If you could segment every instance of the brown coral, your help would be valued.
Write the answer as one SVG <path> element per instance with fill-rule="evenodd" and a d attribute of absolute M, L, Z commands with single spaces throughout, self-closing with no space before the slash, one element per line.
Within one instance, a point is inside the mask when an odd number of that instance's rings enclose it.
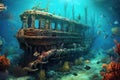
<path fill-rule="evenodd" d="M 120 80 L 120 63 L 114 62 L 113 62 L 109 63 L 109 64 L 104 66 L 103 64 L 103 68 L 107 69 L 106 70 L 106 72 L 101 72 L 101 74 L 103 77 L 103 79 L 101 80 Z"/>
<path fill-rule="evenodd" d="M 8 59 L 4 56 L 0 56 L 0 71 L 4 71 L 8 69 L 10 65 L 10 63 L 9 59 Z"/>

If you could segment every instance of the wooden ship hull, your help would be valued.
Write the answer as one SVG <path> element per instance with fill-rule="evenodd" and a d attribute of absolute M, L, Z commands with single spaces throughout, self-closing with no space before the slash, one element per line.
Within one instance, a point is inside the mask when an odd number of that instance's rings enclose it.
<path fill-rule="evenodd" d="M 88 48 L 88 46 L 86 46 L 85 41 L 86 35 L 85 37 L 85 32 L 88 28 L 88 26 L 86 26 L 76 22 L 77 21 L 70 20 L 66 18 L 59 16 L 54 15 L 50 13 L 41 11 L 33 10 L 27 10 L 29 11 L 25 11 L 20 17 L 21 17 L 22 24 L 23 22 L 22 27 L 18 32 L 16 36 L 20 44 L 20 47 L 25 51 L 24 58 L 25 58 L 23 67 L 24 66 L 28 64 L 32 61 L 38 61 L 38 58 L 37 58 L 32 55 L 36 52 L 39 53 L 39 56 L 42 56 L 43 52 L 46 52 L 47 56 L 46 54 L 42 59 L 42 62 L 47 60 L 51 61 L 52 59 L 61 60 L 69 59 L 79 57 L 79 54 L 79 53 L 86 52 Z M 35 24 L 36 19 L 38 22 L 38 26 L 36 29 L 36 22 Z M 39 58 L 39 62 L 36 63 L 40 63 L 40 59 Z M 77 52 L 78 54 L 76 54 Z"/>

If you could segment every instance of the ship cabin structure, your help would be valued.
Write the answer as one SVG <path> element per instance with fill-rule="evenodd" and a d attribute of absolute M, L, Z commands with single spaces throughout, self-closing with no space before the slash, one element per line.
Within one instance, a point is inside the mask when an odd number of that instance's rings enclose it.
<path fill-rule="evenodd" d="M 86 25 L 83 25 L 77 22 L 64 17 L 58 16 L 47 12 L 36 10 L 29 10 L 27 11 L 26 11 L 22 14 L 20 16 L 22 23 L 22 27 L 18 32 L 16 36 L 19 42 L 22 49 L 27 50 L 32 52 L 39 51 L 37 52 L 47 51 L 51 49 L 57 49 L 64 48 L 68 49 L 72 48 L 76 46 L 85 46 L 84 40 L 85 38 L 85 33 L 88 28 Z"/>

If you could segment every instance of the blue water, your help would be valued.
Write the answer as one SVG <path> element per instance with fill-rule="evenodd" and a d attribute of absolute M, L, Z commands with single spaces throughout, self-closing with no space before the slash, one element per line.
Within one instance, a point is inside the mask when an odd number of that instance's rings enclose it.
<path fill-rule="evenodd" d="M 94 33 L 91 32 L 91 34 L 94 34 L 95 38 L 94 42 L 93 40 L 92 50 L 97 50 L 101 49 L 106 50 L 111 48 L 115 45 L 113 41 L 113 39 L 117 39 L 118 41 L 120 40 L 119 36 L 112 36 L 111 29 L 114 27 L 118 27 L 120 26 L 119 22 L 118 24 L 114 24 L 114 21 L 120 21 L 119 17 L 114 9 L 114 3 L 117 3 L 113 1 L 115 0 L 108 0 L 110 1 L 105 0 L 3 0 L 3 4 L 4 3 L 6 7 L 7 5 L 7 10 L 5 10 L 1 12 L 0 13 L 8 17 L 2 17 L 0 14 L 0 35 L 5 41 L 3 45 L 3 49 L 0 53 L 3 54 L 6 50 L 10 50 L 7 48 L 12 47 L 15 51 L 16 52 L 11 52 L 10 56 L 13 53 L 18 54 L 23 52 L 20 51 L 22 51 L 19 46 L 19 44 L 15 37 L 15 36 L 17 32 L 21 27 L 22 26 L 22 22 L 20 20 L 20 14 L 22 14 L 25 10 L 29 10 L 30 9 L 34 6 L 40 4 L 41 9 L 42 8 L 45 8 L 47 4 L 49 5 L 49 9 L 48 11 L 51 13 L 55 13 L 56 15 L 60 15 L 64 17 L 65 17 L 64 12 L 64 4 L 66 4 L 68 5 L 66 15 L 67 18 L 72 19 L 72 7 L 74 4 L 75 10 L 75 19 L 77 19 L 77 17 L 80 13 L 81 18 L 80 23 L 85 24 L 85 17 L 84 8 L 86 8 L 87 6 L 88 12 L 88 21 L 87 25 L 94 29 Z M 97 33 L 100 29 L 101 33 L 102 34 L 97 34 Z M 92 35 L 86 34 L 90 37 L 91 36 L 92 38 Z M 103 37 L 107 35 L 109 36 L 105 38 Z M 94 24 L 92 24 L 92 21 L 94 21 Z M 98 28 L 99 24 L 101 26 Z M 49 1 L 49 4 L 47 2 Z"/>

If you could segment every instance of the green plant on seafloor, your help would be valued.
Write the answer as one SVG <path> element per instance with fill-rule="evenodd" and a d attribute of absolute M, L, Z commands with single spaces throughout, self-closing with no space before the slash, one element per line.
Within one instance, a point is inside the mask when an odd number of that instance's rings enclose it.
<path fill-rule="evenodd" d="M 40 70 L 39 75 L 39 79 L 42 80 L 46 80 L 46 77 L 45 70 Z"/>
<path fill-rule="evenodd" d="M 70 71 L 70 66 L 68 61 L 65 61 L 62 67 L 62 70 L 60 71 L 66 72 Z"/>

